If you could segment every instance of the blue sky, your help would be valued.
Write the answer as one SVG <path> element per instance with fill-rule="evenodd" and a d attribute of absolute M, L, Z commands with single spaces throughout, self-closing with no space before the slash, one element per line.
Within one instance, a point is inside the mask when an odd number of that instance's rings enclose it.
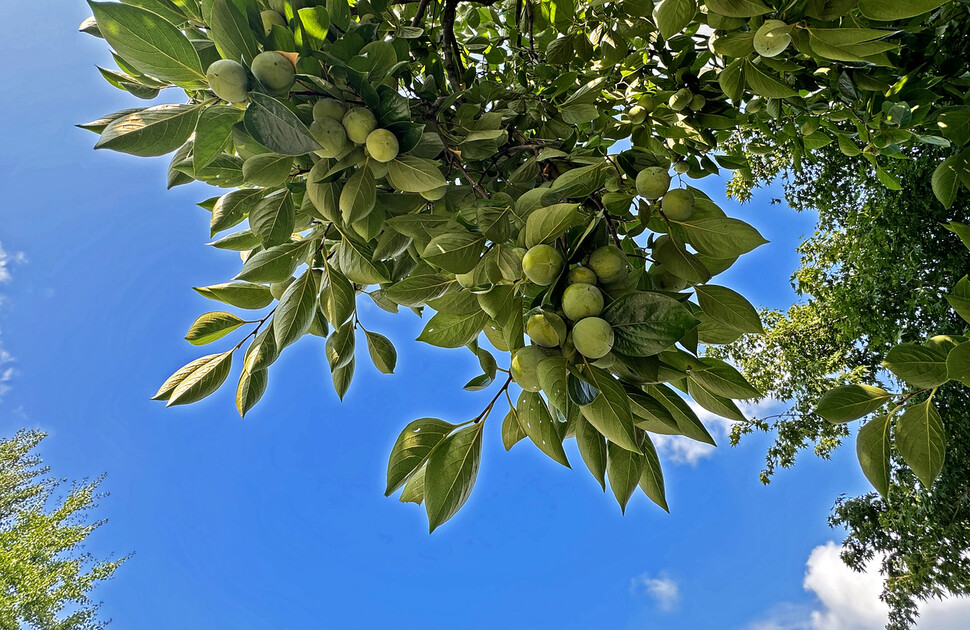
<path fill-rule="evenodd" d="M 225 281 L 239 269 L 236 255 L 206 247 L 208 217 L 193 204 L 216 193 L 200 185 L 165 191 L 166 158 L 147 160 L 91 150 L 96 136 L 72 126 L 136 103 L 101 80 L 94 65 L 111 66 L 105 44 L 75 31 L 88 9 L 82 2 L 35 0 L 30 27 L 7 33 L 8 51 L 20 51 L 17 62 L 2 65 L 0 184 L 5 193 L 0 219 L 0 434 L 34 426 L 50 433 L 41 453 L 59 476 L 78 479 L 108 472 L 100 514 L 110 519 L 87 547 L 94 555 L 137 553 L 98 594 L 115 628 L 144 629 L 177 626 L 186 630 L 353 627 L 452 628 L 796 628 L 879 627 L 823 624 L 838 604 L 806 581 L 816 557 L 821 584 L 839 571 L 831 542 L 841 538 L 824 520 L 837 494 L 867 490 L 850 446 L 825 463 L 806 455 L 794 471 L 781 472 L 769 488 L 757 482 L 767 440 L 759 436 L 731 449 L 718 422 L 711 425 L 723 446 L 712 452 L 662 444 L 671 511 L 669 516 L 638 495 L 622 517 L 611 496 L 602 492 L 571 447 L 572 471 L 557 465 L 524 443 L 506 454 L 500 443 L 500 412 L 487 427 L 483 465 L 472 497 L 458 516 L 429 537 L 422 508 L 382 497 L 387 451 L 405 422 L 427 415 L 460 422 L 476 415 L 492 395 L 460 390 L 478 368 L 471 353 L 436 349 L 414 341 L 423 323 L 410 313 L 393 317 L 369 305 L 360 313 L 365 326 L 391 336 L 399 349 L 398 375 L 382 376 L 363 359 L 348 397 L 341 405 L 332 390 L 320 340 L 309 338 L 287 351 L 271 372 L 269 393 L 244 421 L 234 411 L 231 387 L 190 408 L 169 409 L 148 399 L 170 372 L 202 353 L 181 339 L 196 316 L 216 306 L 189 288 Z M 784 308 L 795 299 L 787 279 L 797 266 L 794 245 L 813 228 L 812 216 L 798 216 L 763 193 L 744 208 L 728 202 L 725 210 L 756 225 L 770 241 L 722 277 L 758 305 Z M 723 197 L 723 183 L 705 180 L 701 186 L 717 198 Z"/>

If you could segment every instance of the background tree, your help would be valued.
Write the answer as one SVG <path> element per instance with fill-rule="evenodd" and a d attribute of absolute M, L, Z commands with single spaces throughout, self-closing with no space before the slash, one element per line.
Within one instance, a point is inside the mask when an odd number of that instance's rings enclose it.
<path fill-rule="evenodd" d="M 106 622 L 97 620 L 98 604 L 90 599 L 90 592 L 99 583 L 110 578 L 124 560 L 98 561 L 83 551 L 83 542 L 105 521 L 91 521 L 85 517 L 94 506 L 101 478 L 89 483 L 74 484 L 63 497 L 57 495 L 64 487 L 63 482 L 48 476 L 49 468 L 43 466 L 35 450 L 45 436 L 42 432 L 19 431 L 13 438 L 0 440 L 0 626 L 6 630 L 87 630 L 104 627 Z"/>

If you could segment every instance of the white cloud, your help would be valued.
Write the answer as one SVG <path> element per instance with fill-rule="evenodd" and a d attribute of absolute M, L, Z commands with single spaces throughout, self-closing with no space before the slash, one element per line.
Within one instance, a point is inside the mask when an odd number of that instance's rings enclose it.
<path fill-rule="evenodd" d="M 883 630 L 887 622 L 888 606 L 878 598 L 882 589 L 882 578 L 879 573 L 880 559 L 874 559 L 863 573 L 855 572 L 844 564 L 840 557 L 841 548 L 832 541 L 813 549 L 807 561 L 803 587 L 818 598 L 818 607 L 798 613 L 798 607 L 790 605 L 775 608 L 762 618 L 748 625 L 746 630 Z M 930 600 L 920 605 L 920 616 L 915 628 L 919 630 L 966 630 L 970 625 L 970 598 L 951 598 L 943 600 Z"/>
<path fill-rule="evenodd" d="M 681 436 L 651 434 L 651 438 L 663 460 L 679 464 L 696 465 L 699 460 L 713 455 L 716 449 L 712 446 Z M 702 408 L 693 401 L 687 401 L 718 444 L 726 442 L 734 422 L 720 417 Z M 780 404 L 773 400 L 767 400 L 760 403 L 741 403 L 737 405 L 746 418 L 762 417 L 774 412 Z"/>
<path fill-rule="evenodd" d="M 664 576 L 653 577 L 645 573 L 631 579 L 631 591 L 636 594 L 644 595 L 654 600 L 658 608 L 663 611 L 670 611 L 676 606 L 679 600 L 679 591 L 677 583 L 673 580 Z"/>
<path fill-rule="evenodd" d="M 26 262 L 26 257 L 24 253 L 20 252 L 9 254 L 3 247 L 0 242 L 0 284 L 7 283 L 12 279 L 10 268 L 15 264 L 21 264 Z"/>
<path fill-rule="evenodd" d="M 10 389 L 9 383 L 15 374 L 14 368 L 10 365 L 13 361 L 13 357 L 4 349 L 3 344 L 2 331 L 0 331 L 0 402 Z M 0 284 L 4 284 L 9 283 L 12 279 L 11 269 L 14 264 L 21 264 L 26 262 L 26 256 L 21 252 L 9 254 L 0 243 Z M 0 293 L 0 306 L 4 301 L 5 297 Z"/>

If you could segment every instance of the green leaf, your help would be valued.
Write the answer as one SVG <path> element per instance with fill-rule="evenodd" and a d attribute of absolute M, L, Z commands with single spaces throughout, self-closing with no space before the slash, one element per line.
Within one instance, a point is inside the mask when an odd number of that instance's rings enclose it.
<path fill-rule="evenodd" d="M 214 236 L 218 232 L 231 228 L 240 223 L 257 205 L 266 191 L 259 189 L 240 189 L 229 192 L 218 199 L 213 207 L 210 223 L 210 235 Z"/>
<path fill-rule="evenodd" d="M 445 186 L 447 183 L 439 170 L 436 162 L 427 159 L 410 156 L 399 156 L 398 158 L 388 163 L 388 182 L 396 189 L 403 192 L 412 192 L 416 193 L 427 192 Z"/>
<path fill-rule="evenodd" d="M 425 503 L 431 532 L 454 516 L 467 500 L 473 488 L 479 468 L 481 453 L 483 423 L 477 423 L 448 436 L 429 457 L 425 479 Z"/>
<path fill-rule="evenodd" d="M 287 243 L 294 232 L 296 215 L 296 210 L 289 191 L 284 189 L 268 196 L 263 199 L 249 212 L 249 223 L 252 231 L 259 236 L 265 248 Z"/>
<path fill-rule="evenodd" d="M 198 317 L 190 328 L 185 339 L 194 345 L 203 345 L 218 340 L 246 323 L 244 320 L 230 313 L 224 312 L 210 312 Z"/>
<path fill-rule="evenodd" d="M 970 322 L 970 280 L 968 280 L 968 276 L 964 276 L 955 286 L 952 292 L 945 297 L 951 306 L 965 321 Z"/>
<path fill-rule="evenodd" d="M 339 199 L 338 206 L 342 214 L 343 222 L 348 225 L 367 217 L 374 208 L 376 201 L 376 183 L 370 168 L 360 168 L 347 180 L 342 189 Z"/>
<path fill-rule="evenodd" d="M 200 400 L 212 394 L 225 382 L 231 368 L 233 350 L 222 353 L 209 355 L 189 365 L 194 365 L 193 369 L 185 371 L 183 376 L 168 396 L 166 406 L 189 404 Z M 181 369 L 176 375 L 182 372 Z"/>
<path fill-rule="evenodd" d="M 930 397 L 923 403 L 912 405 L 897 419 L 895 430 L 895 441 L 897 449 L 904 460 L 926 488 L 930 488 L 942 469 L 944 460 L 946 443 L 943 422 Z"/>
<path fill-rule="evenodd" d="M 562 445 L 562 439 L 556 426 L 557 421 L 550 414 L 545 402 L 539 394 L 534 392 L 522 391 L 517 401 L 516 408 L 519 424 L 526 434 L 541 451 L 555 461 L 569 468 L 570 466 Z"/>
<path fill-rule="evenodd" d="M 89 2 L 97 22 L 100 33 L 117 52 L 130 64 L 145 74 L 181 85 L 196 86 L 206 81 L 198 53 L 181 31 L 159 15 L 139 7 L 111 2 Z"/>
<path fill-rule="evenodd" d="M 141 7 L 159 15 L 175 26 L 179 26 L 187 21 L 186 15 L 172 2 L 168 0 L 124 0 L 124 4 Z"/>
<path fill-rule="evenodd" d="M 571 400 L 568 393 L 568 380 L 567 361 L 562 357 L 550 357 L 539 362 L 537 373 L 539 383 L 542 390 L 546 395 L 550 403 L 566 416 L 574 404 Z"/>
<path fill-rule="evenodd" d="M 213 105 L 207 107 L 202 111 L 195 129 L 195 138 L 193 148 L 193 170 L 199 171 L 212 162 L 215 157 L 230 146 L 233 126 L 241 119 L 243 113 L 234 107 L 218 105 Z"/>
<path fill-rule="evenodd" d="M 501 432 L 502 436 L 503 446 L 507 452 L 518 442 L 527 437 L 518 420 L 516 410 L 512 407 L 503 420 Z"/>
<path fill-rule="evenodd" d="M 869 19 L 877 21 L 891 21 L 907 19 L 918 16 L 933 10 L 945 4 L 947 0 L 860 0 L 858 6 L 861 13 Z"/>
<path fill-rule="evenodd" d="M 221 56 L 225 59 L 236 61 L 243 61 L 248 67 L 259 52 L 259 45 L 246 17 L 231 0 L 214 0 L 209 17 L 210 36 Z"/>
<path fill-rule="evenodd" d="M 710 393 L 730 399 L 746 399 L 759 398 L 762 394 L 750 384 L 734 367 L 723 361 L 713 358 L 705 357 L 700 360 L 706 368 L 702 370 L 693 370 L 690 374 L 691 379 Z"/>
<path fill-rule="evenodd" d="M 387 469 L 387 480 L 385 496 L 389 496 L 400 487 L 425 464 L 432 452 L 457 426 L 436 418 L 421 418 L 408 424 L 400 434 L 392 448 Z"/>
<path fill-rule="evenodd" d="M 932 175 L 931 180 L 931 185 L 935 196 L 946 208 L 950 208 L 956 199 L 960 186 L 960 180 L 957 168 L 960 168 L 962 161 L 959 155 L 954 155 L 944 160 L 937 166 Z"/>
<path fill-rule="evenodd" d="M 741 220 L 723 217 L 709 217 L 678 223 L 684 230 L 685 238 L 696 250 L 702 254 L 716 258 L 733 258 L 749 252 L 767 242 L 757 230 Z"/>
<path fill-rule="evenodd" d="M 351 317 L 356 307 L 356 292 L 348 279 L 338 271 L 326 264 L 321 280 L 321 289 L 319 303 L 320 308 L 327 320 L 334 328 L 338 328 Z"/>
<path fill-rule="evenodd" d="M 186 142 L 195 130 L 201 111 L 200 105 L 159 105 L 113 120 L 103 131 L 94 149 L 108 149 L 142 157 L 161 156 L 176 150 Z"/>
<path fill-rule="evenodd" d="M 607 445 L 605 438 L 584 418 L 580 417 L 576 421 L 576 442 L 583 460 L 595 479 L 599 482 L 604 491 L 606 487 Z"/>
<path fill-rule="evenodd" d="M 87 123 L 78 124 L 77 127 L 87 130 L 100 135 L 107 126 L 113 121 L 131 114 L 143 111 L 148 108 L 140 107 L 128 108 L 103 116 L 100 118 Z"/>
<path fill-rule="evenodd" d="M 385 336 L 365 330 L 366 339 L 370 356 L 376 368 L 383 374 L 393 374 L 396 365 L 397 357 L 397 352 L 392 342 Z"/>
<path fill-rule="evenodd" d="M 891 394 L 882 388 L 861 384 L 854 384 L 835 388 L 825 393 L 820 399 L 816 407 L 815 412 L 826 420 L 833 423 L 843 423 L 858 419 L 876 410 L 892 398 Z"/>
<path fill-rule="evenodd" d="M 565 233 L 567 229 L 578 223 L 581 218 L 578 204 L 556 204 L 556 205 L 540 208 L 531 213 L 526 221 L 525 236 L 526 247 L 530 248 L 541 243 L 550 243 Z"/>
<path fill-rule="evenodd" d="M 243 418 L 261 398 L 265 392 L 268 382 L 268 370 L 263 369 L 252 372 L 246 369 L 241 372 L 239 383 L 237 388 L 236 401 L 237 409 Z"/>
<path fill-rule="evenodd" d="M 705 282 L 711 278 L 711 274 L 695 254 L 688 252 L 683 244 L 672 238 L 664 241 L 662 245 L 656 248 L 654 253 L 656 258 L 663 261 L 663 268 L 692 284 L 699 284 Z"/>
<path fill-rule="evenodd" d="M 273 318 L 274 335 L 277 345 L 280 350 L 296 341 L 308 331 L 316 311 L 317 301 L 317 287 L 312 270 L 308 269 L 287 287 L 281 297 Z"/>
<path fill-rule="evenodd" d="M 612 491 L 621 508 L 621 512 L 625 513 L 625 507 L 638 486 L 645 462 L 643 454 L 636 452 L 632 452 L 613 443 L 607 442 L 607 473 Z"/>
<path fill-rule="evenodd" d="M 955 221 L 952 221 L 944 225 L 945 228 L 958 236 L 966 247 L 970 250 L 970 225 L 963 224 Z"/>
<path fill-rule="evenodd" d="M 246 131 L 252 136 L 254 140 L 271 151 L 286 156 L 300 156 L 322 148 L 312 136 L 304 123 L 282 102 L 268 95 L 256 92 L 250 94 L 251 102 L 246 110 L 243 120 Z"/>
<path fill-rule="evenodd" d="M 298 264 L 308 257 L 313 242 L 305 241 L 297 241 L 280 245 L 255 253 L 246 260 L 236 279 L 254 282 L 282 282 L 291 277 Z"/>
<path fill-rule="evenodd" d="M 613 348 L 620 353 L 632 356 L 652 356 L 674 345 L 688 331 L 699 323 L 684 305 L 675 299 L 657 293 L 647 292 L 637 292 L 621 297 L 612 303 L 600 316 L 612 325 L 615 338 Z"/>
<path fill-rule="evenodd" d="M 418 275 L 408 277 L 392 285 L 384 290 L 385 296 L 398 304 L 409 307 L 420 307 L 435 299 L 441 297 L 456 280 L 436 275 Z"/>
<path fill-rule="evenodd" d="M 332 379 L 336 393 L 342 401 L 349 389 L 355 370 L 355 360 L 351 356 L 351 360 L 343 366 L 332 371 Z"/>
<path fill-rule="evenodd" d="M 740 102 L 743 96 L 744 91 L 743 60 L 737 59 L 726 66 L 718 75 L 718 82 L 724 94 L 732 101 L 736 103 Z"/>
<path fill-rule="evenodd" d="M 249 157 L 243 164 L 243 176 L 247 183 L 257 186 L 274 187 L 282 185 L 289 177 L 293 162 L 293 158 L 289 156 L 283 156 L 272 153 L 265 153 Z"/>
<path fill-rule="evenodd" d="M 970 142 L 970 108 L 965 107 L 958 109 L 952 109 L 941 113 L 937 118 L 937 124 L 940 129 L 940 133 L 955 144 L 961 146 Z"/>
<path fill-rule="evenodd" d="M 796 96 L 797 92 L 793 90 L 773 77 L 765 73 L 752 63 L 745 61 L 744 66 L 744 77 L 747 84 L 754 93 L 765 98 L 785 98 Z"/>
<path fill-rule="evenodd" d="M 653 502 L 669 513 L 669 509 L 665 495 L 665 486 L 663 474 L 658 454 L 649 436 L 646 434 L 642 447 L 644 458 L 644 463 L 639 482 L 639 487 Z"/>
<path fill-rule="evenodd" d="M 683 31 L 691 22 L 697 10 L 695 0 L 663 0 L 653 9 L 653 17 L 659 29 L 661 37 L 666 40 Z"/>
<path fill-rule="evenodd" d="M 373 252 L 366 246 L 345 238 L 336 248 L 335 262 L 338 268 L 350 281 L 363 286 L 374 284 L 380 284 L 388 282 L 387 274 L 388 272 L 383 263 L 373 262 Z"/>
<path fill-rule="evenodd" d="M 710 12 L 727 17 L 741 18 L 745 18 L 757 16 L 772 12 L 774 9 L 759 0 L 704 0 L 706 5 Z"/>
<path fill-rule="evenodd" d="M 902 343 L 890 349 L 882 365 L 891 371 L 897 376 L 911 385 L 918 388 L 934 388 L 948 381 L 946 355 L 938 349 L 913 343 Z"/>
<path fill-rule="evenodd" d="M 603 435 L 613 443 L 628 450 L 639 452 L 636 438 L 633 418 L 629 398 L 621 385 L 610 373 L 595 367 L 587 366 L 582 378 L 600 392 L 591 403 L 581 406 L 582 415 Z"/>
<path fill-rule="evenodd" d="M 709 284 L 695 287 L 699 303 L 703 311 L 714 320 L 719 323 L 744 333 L 765 334 L 759 315 L 752 305 L 740 294 L 726 287 Z"/>
<path fill-rule="evenodd" d="M 436 314 L 429 321 L 417 339 L 434 346 L 446 348 L 458 348 L 466 345 L 478 337 L 488 321 L 488 317 L 486 313 L 480 311 L 476 313 L 455 315 L 443 314 Z"/>
<path fill-rule="evenodd" d="M 316 6 L 314 7 L 302 8 L 298 10 L 298 16 L 301 24 L 306 34 L 319 41 L 325 41 L 330 27 L 330 16 L 327 10 L 324 6 Z"/>
<path fill-rule="evenodd" d="M 464 231 L 450 232 L 434 237 L 425 248 L 422 258 L 429 263 L 444 270 L 458 274 L 470 272 L 479 261 L 484 244 L 484 240 L 481 234 Z"/>
<path fill-rule="evenodd" d="M 243 363 L 244 369 L 253 372 L 267 368 L 274 363 L 279 356 L 279 350 L 276 343 L 273 331 L 272 324 L 257 334 L 245 353 Z"/>
<path fill-rule="evenodd" d="M 273 299 L 270 289 L 263 285 L 244 282 L 233 282 L 194 288 L 200 295 L 240 308 L 254 310 L 263 308 L 272 303 Z"/>
<path fill-rule="evenodd" d="M 696 383 L 693 373 L 688 376 L 687 390 L 690 397 L 700 406 L 710 412 L 727 419 L 742 422 L 746 421 L 746 419 L 734 402 L 729 398 L 724 397 L 711 393 Z"/>
<path fill-rule="evenodd" d="M 399 498 L 400 502 L 411 502 L 419 505 L 423 503 L 424 499 L 424 488 L 426 469 L 426 465 L 419 468 L 406 483 Z"/>
<path fill-rule="evenodd" d="M 970 387 L 970 342 L 963 342 L 950 350 L 947 356 L 946 361 L 947 374 L 948 378 L 956 380 L 969 387 Z"/>
<path fill-rule="evenodd" d="M 716 446 L 716 442 L 690 406 L 675 392 L 665 385 L 645 385 L 645 391 L 663 405 L 670 413 L 676 422 L 681 434 L 694 440 Z"/>
<path fill-rule="evenodd" d="M 872 485 L 884 498 L 888 497 L 891 470 L 890 461 L 891 442 L 890 437 L 890 416 L 882 415 L 874 418 L 862 426 L 858 432 L 856 445 L 858 458 L 863 472 Z"/>

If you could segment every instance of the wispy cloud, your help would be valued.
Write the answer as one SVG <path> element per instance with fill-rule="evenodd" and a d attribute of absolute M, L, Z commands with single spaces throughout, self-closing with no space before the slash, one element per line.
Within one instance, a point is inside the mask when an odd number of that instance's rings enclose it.
<path fill-rule="evenodd" d="M 10 389 L 10 383 L 16 372 L 12 365 L 14 358 L 4 349 L 2 331 L 0 329 L 0 402 Z M 9 283 L 12 279 L 11 268 L 17 264 L 22 264 L 26 262 L 26 256 L 21 252 L 11 254 L 6 251 L 0 242 L 0 285 Z M 0 306 L 5 302 L 5 296 L 0 293 Z"/>
<path fill-rule="evenodd" d="M 662 575 L 655 577 L 645 573 L 631 579 L 630 589 L 634 594 L 647 597 L 653 600 L 658 608 L 663 611 L 669 611 L 675 608 L 679 600 L 679 591 L 677 583 L 668 577 Z"/>
<path fill-rule="evenodd" d="M 862 574 L 854 571 L 843 563 L 840 557 L 841 548 L 831 541 L 813 549 L 807 561 L 803 587 L 817 597 L 818 605 L 807 609 L 789 604 L 781 604 L 769 611 L 761 618 L 746 626 L 746 630 L 883 630 L 887 621 L 889 607 L 878 598 L 882 588 L 882 579 L 878 571 L 880 559 L 874 559 Z M 920 607 L 920 615 L 916 628 L 920 630 L 966 630 L 970 616 L 970 598 L 952 598 L 944 600 L 929 600 Z"/>
<path fill-rule="evenodd" d="M 696 465 L 700 459 L 712 456 L 716 450 L 715 447 L 681 436 L 659 435 L 651 434 L 651 438 L 663 459 L 677 464 Z M 720 417 L 702 408 L 693 401 L 687 401 L 698 417 L 719 444 L 725 443 L 734 422 Z M 740 403 L 738 407 L 747 418 L 761 417 L 774 413 L 782 404 L 772 399 L 755 404 Z"/>

